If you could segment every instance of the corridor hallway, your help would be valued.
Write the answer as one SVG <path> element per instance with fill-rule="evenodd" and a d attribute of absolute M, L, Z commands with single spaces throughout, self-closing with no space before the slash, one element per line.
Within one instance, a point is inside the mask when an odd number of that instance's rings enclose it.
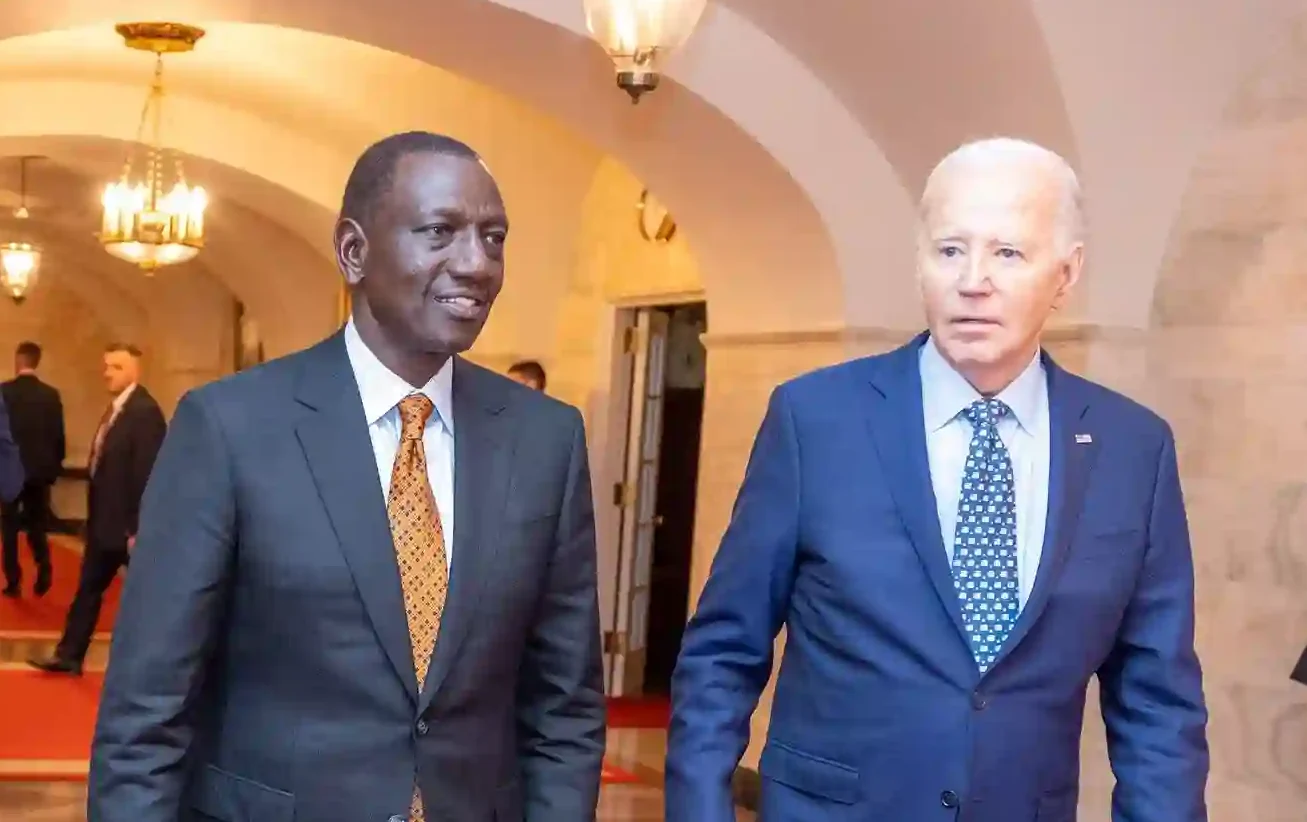
<path fill-rule="evenodd" d="M 127 339 L 144 351 L 145 383 L 169 415 L 186 390 L 310 345 L 339 328 L 348 309 L 330 242 L 345 180 L 361 148 L 382 135 L 419 128 L 448 134 L 477 148 L 499 181 L 513 224 L 504 289 L 469 359 L 497 371 L 529 358 L 548 369 L 548 393 L 584 414 L 592 478 L 603 628 L 621 648 L 622 614 L 638 613 L 635 586 L 618 584 L 637 552 L 619 550 L 639 461 L 625 460 L 637 339 L 623 323 L 639 308 L 704 303 L 705 382 L 687 597 L 695 603 L 729 523 L 758 429 L 779 384 L 817 368 L 894 349 L 922 329 L 921 292 L 914 280 L 922 183 L 941 154 L 968 137 L 1005 134 L 1033 139 L 1065 156 L 1078 170 L 1092 245 L 1082 283 L 1045 338 L 1047 353 L 1065 368 L 1155 409 L 1172 427 L 1191 532 L 1198 650 L 1210 714 L 1209 816 L 1217 822 L 1305 822 L 1307 812 L 1307 689 L 1287 677 L 1307 642 L 1307 379 L 1300 357 L 1307 343 L 1307 168 L 1307 5 L 1286 0 L 1125 3 L 942 0 L 926 4 L 715 0 L 655 91 L 633 106 L 587 26 L 584 6 L 613 8 L 629 0 L 472 0 L 453 2 L 60 0 L 0 17 L 0 244 L 28 243 L 40 250 L 40 281 L 20 299 L 0 290 L 0 350 L 34 338 L 44 345 L 43 378 L 63 393 L 69 468 L 82 471 L 104 406 L 100 359 L 105 345 Z M 163 16 L 207 31 L 195 51 L 166 57 L 166 187 L 177 161 L 209 197 L 204 247 L 192 260 L 149 273 L 113 254 L 96 232 L 119 213 L 98 198 L 112 184 L 142 180 L 152 138 L 137 131 L 154 57 L 126 47 L 114 25 Z M 1086 709 L 1079 818 L 1109 819 L 1113 779 L 1095 690 Z M 26 786 L 0 777 L 0 821 L 78 819 L 80 784 Z M 604 818 L 658 819 L 656 779 L 605 789 Z M 55 488 L 55 511 L 76 519 L 85 487 Z M 644 731 L 614 733 L 615 764 L 658 766 L 658 754 L 623 761 L 621 739 L 656 737 Z M 753 734 L 766 734 L 773 690 L 764 690 Z M 741 764 L 757 769 L 756 745 Z"/>

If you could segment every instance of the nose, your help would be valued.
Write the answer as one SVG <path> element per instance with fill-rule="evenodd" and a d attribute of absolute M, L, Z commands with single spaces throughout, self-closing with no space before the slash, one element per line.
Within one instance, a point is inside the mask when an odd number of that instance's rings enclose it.
<path fill-rule="evenodd" d="M 462 279 L 481 279 L 489 276 L 491 272 L 491 261 L 486 249 L 484 240 L 477 231 L 470 230 L 461 233 L 452 249 L 447 267 L 450 273 Z"/>
<path fill-rule="evenodd" d="M 969 255 L 958 276 L 957 288 L 959 293 L 964 296 L 982 296 L 988 293 L 992 287 L 987 268 L 985 254 L 973 254 Z"/>

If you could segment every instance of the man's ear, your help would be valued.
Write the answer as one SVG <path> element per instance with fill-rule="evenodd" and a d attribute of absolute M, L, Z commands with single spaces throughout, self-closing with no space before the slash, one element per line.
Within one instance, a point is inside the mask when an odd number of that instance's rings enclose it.
<path fill-rule="evenodd" d="M 348 286 L 353 288 L 363 280 L 363 271 L 367 250 L 367 240 L 361 225 L 353 218 L 341 217 L 336 224 L 333 236 L 334 246 L 338 266 Z"/>
<path fill-rule="evenodd" d="M 1059 273 L 1059 279 L 1058 288 L 1053 301 L 1053 306 L 1055 310 L 1063 307 L 1077 284 L 1083 268 L 1084 256 L 1084 244 L 1077 243 L 1062 263 L 1062 269 Z"/>

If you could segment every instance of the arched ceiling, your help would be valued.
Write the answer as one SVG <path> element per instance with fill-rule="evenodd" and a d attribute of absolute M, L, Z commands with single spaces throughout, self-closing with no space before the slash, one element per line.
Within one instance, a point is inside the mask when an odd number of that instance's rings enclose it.
<path fill-rule="evenodd" d="M 1301 14 L 1265 43 L 1263 63 L 1243 80 L 1226 109 L 1221 127 L 1206 141 L 1188 187 L 1168 247 L 1154 299 L 1152 322 L 1155 326 L 1195 326 L 1207 329 L 1255 330 L 1257 338 L 1270 325 L 1300 326 L 1307 318 L 1307 291 L 1302 288 L 1301 258 L 1307 251 L 1307 124 L 1307 14 Z M 1290 345 L 1282 354 L 1297 356 Z"/>
<path fill-rule="evenodd" d="M 0 238 L 21 235 L 40 243 L 43 249 L 42 278 L 59 278 L 72 291 L 87 298 L 104 326 L 133 339 L 143 339 L 146 328 L 170 321 L 167 304 L 159 302 L 159 288 L 173 280 L 196 277 L 210 278 L 247 304 L 252 315 L 269 328 L 271 340 L 285 351 L 313 339 L 281 339 L 303 317 L 324 316 L 329 324 L 335 307 L 329 296 L 336 277 L 322 251 L 294 232 L 298 228 L 329 237 L 330 217 L 324 210 L 280 193 L 263 191 L 269 184 L 240 171 L 183 157 L 193 177 L 213 182 L 221 193 L 208 212 L 206 247 L 194 262 L 162 269 L 151 276 L 105 252 L 95 237 L 100 221 L 99 198 L 106 182 L 118 178 L 128 144 L 119 141 L 84 137 L 0 139 Z M 27 187 L 30 219 L 21 221 L 10 216 L 18 201 L 19 157 L 39 149 L 45 158 L 29 161 Z M 285 207 L 275 217 L 257 210 L 271 202 Z M 286 307 L 296 306 L 295 317 L 287 321 Z"/>
<path fill-rule="evenodd" d="M 1029 0 L 931 0 L 882 0 L 878 2 L 846 3 L 838 14 L 827 4 L 780 2 L 776 0 L 726 0 L 776 41 L 782 43 L 822 78 L 878 145 L 909 191 L 919 191 L 934 164 L 962 140 L 993 134 L 1020 134 L 1042 143 L 1076 161 L 1076 145 L 1053 64 L 1036 12 Z"/>
<path fill-rule="evenodd" d="M 698 31 L 668 71 L 673 80 L 635 108 L 613 86 L 610 66 L 585 33 L 580 0 L 373 0 L 365 5 L 337 0 L 69 0 L 56 4 L 24 4 L 0 20 L 0 38 L 50 33 L 41 38 L 0 43 L 0 133 L 129 135 L 144 74 L 114 40 L 110 23 L 133 19 L 181 19 L 211 28 L 199 51 L 168 64 L 180 74 L 178 143 L 195 155 L 240 168 L 329 209 L 350 160 L 364 141 L 403 124 L 446 129 L 482 148 L 494 168 L 595 163 L 590 144 L 621 159 L 670 205 L 693 245 L 713 300 L 715 331 L 799 328 L 844 324 L 910 327 L 920 322 L 911 275 L 914 189 L 939 154 L 965 139 L 1003 131 L 1042 140 L 1078 162 L 1088 197 L 1093 239 L 1083 319 L 1111 325 L 1145 325 L 1165 241 L 1200 147 L 1265 39 L 1297 5 L 1289 0 L 1175 0 L 1171 2 L 1028 0 L 850 3 L 839 0 L 721 0 L 711 5 Z M 546 152 L 525 150 L 521 140 L 536 129 L 557 137 Z M 356 40 L 356 44 L 312 40 L 304 31 Z M 38 99 L 62 101 L 58 116 L 36 105 Z M 440 67 L 482 85 L 462 81 L 412 60 Z"/>
<path fill-rule="evenodd" d="M 390 131 L 419 127 L 450 132 L 480 149 L 505 186 L 517 237 L 545 221 L 532 219 L 532 209 L 554 221 L 561 209 L 577 211 L 604 148 L 622 159 L 668 203 L 699 252 L 710 289 L 722 295 L 722 325 L 729 325 L 728 304 L 750 325 L 768 311 L 778 323 L 838 323 L 843 302 L 838 266 L 821 217 L 786 170 L 725 115 L 671 83 L 637 111 L 615 90 L 606 60 L 588 39 L 489 2 L 422 4 L 383 0 L 378 3 L 63 3 L 50 21 L 32 17 L 0 20 L 0 34 L 40 35 L 0 44 L 0 105 L 20 115 L 0 124 L 9 133 L 87 133 L 124 138 L 133 133 L 150 59 L 122 48 L 109 24 L 126 19 L 166 17 L 201 22 L 210 32 L 194 53 L 168 61 L 169 97 L 176 124 L 170 140 L 190 153 L 247 170 L 333 210 L 349 166 L 365 143 Z M 751 279 L 773 268 L 807 273 L 806 299 L 789 301 L 800 313 L 791 319 L 768 290 L 754 288 Z M 306 32 L 339 34 L 391 50 L 391 54 L 354 43 L 310 37 Z M 54 111 L 33 104 L 36 99 L 86 101 Z M 214 19 L 273 23 L 283 28 L 218 22 Z M 557 238 L 553 240 L 559 259 L 574 253 Z M 415 61 L 413 57 L 454 70 L 452 74 Z M 457 74 L 508 92 L 496 93 Z M 263 87 L 259 96 L 245 93 L 256 83 Z"/>

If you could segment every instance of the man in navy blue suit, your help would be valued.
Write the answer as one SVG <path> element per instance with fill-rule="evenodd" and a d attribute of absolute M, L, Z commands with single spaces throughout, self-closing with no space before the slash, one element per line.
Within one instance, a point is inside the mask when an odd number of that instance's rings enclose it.
<path fill-rule="evenodd" d="M 773 641 L 783 625 L 788 633 L 759 771 L 761 822 L 953 822 L 1074 822 L 1078 804 L 1080 740 L 1087 685 L 1097 675 L 1113 773 L 1114 822 L 1206 822 L 1206 711 L 1194 638 L 1193 564 L 1172 433 L 1162 418 L 1118 394 L 1062 370 L 1039 347 L 1045 321 L 1066 299 L 1082 269 L 1083 239 L 1079 185 L 1066 161 L 1040 146 L 1005 138 L 970 143 L 949 155 L 930 175 L 922 200 L 917 263 L 929 331 L 896 351 L 809 373 L 775 389 L 759 433 L 731 520 L 684 641 L 674 680 L 667 771 L 668 822 L 734 821 L 729 779 L 747 745 L 749 718 L 772 671 Z"/>

